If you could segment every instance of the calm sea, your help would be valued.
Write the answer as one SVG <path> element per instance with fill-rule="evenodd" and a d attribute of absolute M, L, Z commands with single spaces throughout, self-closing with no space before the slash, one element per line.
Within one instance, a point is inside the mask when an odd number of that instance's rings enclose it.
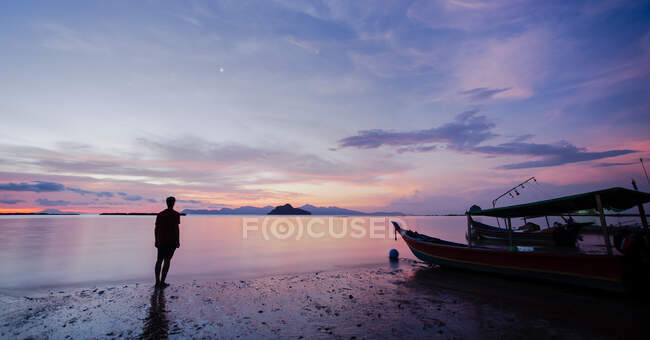
<path fill-rule="evenodd" d="M 413 257 L 403 242 L 394 240 L 392 227 L 387 228 L 385 217 L 298 217 L 234 216 L 191 216 L 182 216 L 181 227 L 181 246 L 174 255 L 169 279 L 205 276 L 227 279 L 249 278 L 270 275 L 326 270 L 339 267 L 385 262 L 391 248 L 397 248 L 402 256 Z M 94 282 L 146 280 L 152 278 L 156 253 L 153 237 L 155 216 L 112 216 L 83 215 L 79 216 L 1 216 L 0 222 L 0 289 L 23 289 Z M 464 219 L 456 217 L 403 217 L 404 221 L 410 225 L 444 231 L 444 237 L 460 241 L 464 239 Z"/>
<path fill-rule="evenodd" d="M 402 240 L 395 241 L 392 227 L 388 226 L 389 219 L 400 220 L 411 228 L 430 235 L 448 240 L 465 243 L 466 217 L 324 217 L 208 216 L 193 215 L 181 217 L 181 246 L 173 257 L 169 280 L 208 277 L 219 279 L 240 279 L 282 274 L 327 270 L 349 266 L 386 262 L 390 248 L 398 249 L 401 257 L 414 258 Z M 29 289 L 93 283 L 152 280 L 156 251 L 154 247 L 153 232 L 155 216 L 112 216 L 83 215 L 79 216 L 0 216 L 0 289 Z"/>

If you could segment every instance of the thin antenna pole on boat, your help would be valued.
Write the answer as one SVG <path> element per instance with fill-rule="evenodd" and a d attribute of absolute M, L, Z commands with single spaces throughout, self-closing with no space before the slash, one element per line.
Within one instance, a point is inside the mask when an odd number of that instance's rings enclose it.
<path fill-rule="evenodd" d="M 519 188 L 519 187 L 523 188 L 525 184 L 531 181 L 537 182 L 536 178 L 533 176 L 515 186 L 496 198 L 492 201 L 493 207 L 494 209 L 496 206 L 496 201 L 505 196 L 509 194 L 513 191 L 515 191 L 519 196 L 519 193 L 515 190 Z M 497 222 L 499 227 L 500 227 L 500 223 L 498 217 L 497 218 Z M 507 224 L 506 222 L 506 226 L 507 228 Z"/>
<path fill-rule="evenodd" d="M 494 209 L 496 205 L 496 201 L 499 200 L 499 199 L 520 187 L 523 187 L 523 185 L 531 181 L 535 181 L 536 183 L 536 178 L 533 176 L 515 186 L 496 198 L 492 201 L 493 207 Z"/>

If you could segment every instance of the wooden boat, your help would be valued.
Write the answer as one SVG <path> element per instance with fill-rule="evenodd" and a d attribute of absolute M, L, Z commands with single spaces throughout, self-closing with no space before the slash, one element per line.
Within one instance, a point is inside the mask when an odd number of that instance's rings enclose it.
<path fill-rule="evenodd" d="M 537 243 L 552 244 L 560 246 L 574 246 L 577 240 L 582 227 L 593 224 L 592 222 L 584 223 L 580 223 L 574 222 L 535 231 L 512 231 L 512 240 L 526 243 Z M 508 241 L 509 238 L 507 229 L 494 227 L 471 219 L 471 227 L 477 237 L 481 239 L 504 241 Z"/>
<path fill-rule="evenodd" d="M 393 222 L 394 228 L 402 237 L 415 256 L 423 261 L 444 266 L 552 281 L 615 291 L 622 291 L 629 287 L 647 286 L 648 281 L 647 244 L 647 235 L 640 240 L 634 251 L 624 254 L 612 254 L 611 245 L 607 242 L 608 254 L 588 254 L 555 250 L 519 252 L 514 244 L 517 241 L 510 236 L 510 248 L 504 249 L 472 246 L 471 240 L 467 245 L 443 240 L 403 229 L 398 223 Z M 596 207 L 600 213 L 601 221 L 604 226 L 603 206 L 610 210 L 625 210 L 650 201 L 650 194 L 621 188 L 609 189 L 516 206 L 468 212 L 468 228 L 471 228 L 471 215 L 502 217 L 508 218 L 523 216 L 557 215 Z M 643 213 L 642 220 L 647 231 L 647 222 Z M 626 252 L 626 248 L 618 248 L 622 253 Z M 645 255 L 638 253 L 645 250 Z M 607 233 L 604 238 L 609 241 Z M 511 231 L 511 223 L 507 224 Z"/>

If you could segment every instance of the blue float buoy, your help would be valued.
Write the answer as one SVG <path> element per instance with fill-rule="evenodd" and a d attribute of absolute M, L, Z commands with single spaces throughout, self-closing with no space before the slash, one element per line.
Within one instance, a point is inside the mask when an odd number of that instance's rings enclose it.
<path fill-rule="evenodd" d="M 397 260 L 399 256 L 399 252 L 395 249 L 391 249 L 389 252 L 389 259 L 393 260 Z"/>

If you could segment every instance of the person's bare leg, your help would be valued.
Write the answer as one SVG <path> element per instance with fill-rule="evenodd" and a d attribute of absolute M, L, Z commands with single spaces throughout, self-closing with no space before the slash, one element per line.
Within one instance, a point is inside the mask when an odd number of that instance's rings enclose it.
<path fill-rule="evenodd" d="M 162 274 L 160 282 L 160 285 L 163 286 L 163 287 L 169 285 L 165 282 L 166 278 L 166 277 L 170 267 L 170 263 L 171 259 L 165 259 L 162 268 Z"/>
<path fill-rule="evenodd" d="M 155 266 L 155 270 L 156 286 L 159 286 L 161 282 L 160 277 L 162 261 L 162 259 L 158 259 L 156 262 Z M 166 271 L 164 275 L 166 276 Z M 163 275 L 163 279 L 164 281 L 164 277 Z"/>

